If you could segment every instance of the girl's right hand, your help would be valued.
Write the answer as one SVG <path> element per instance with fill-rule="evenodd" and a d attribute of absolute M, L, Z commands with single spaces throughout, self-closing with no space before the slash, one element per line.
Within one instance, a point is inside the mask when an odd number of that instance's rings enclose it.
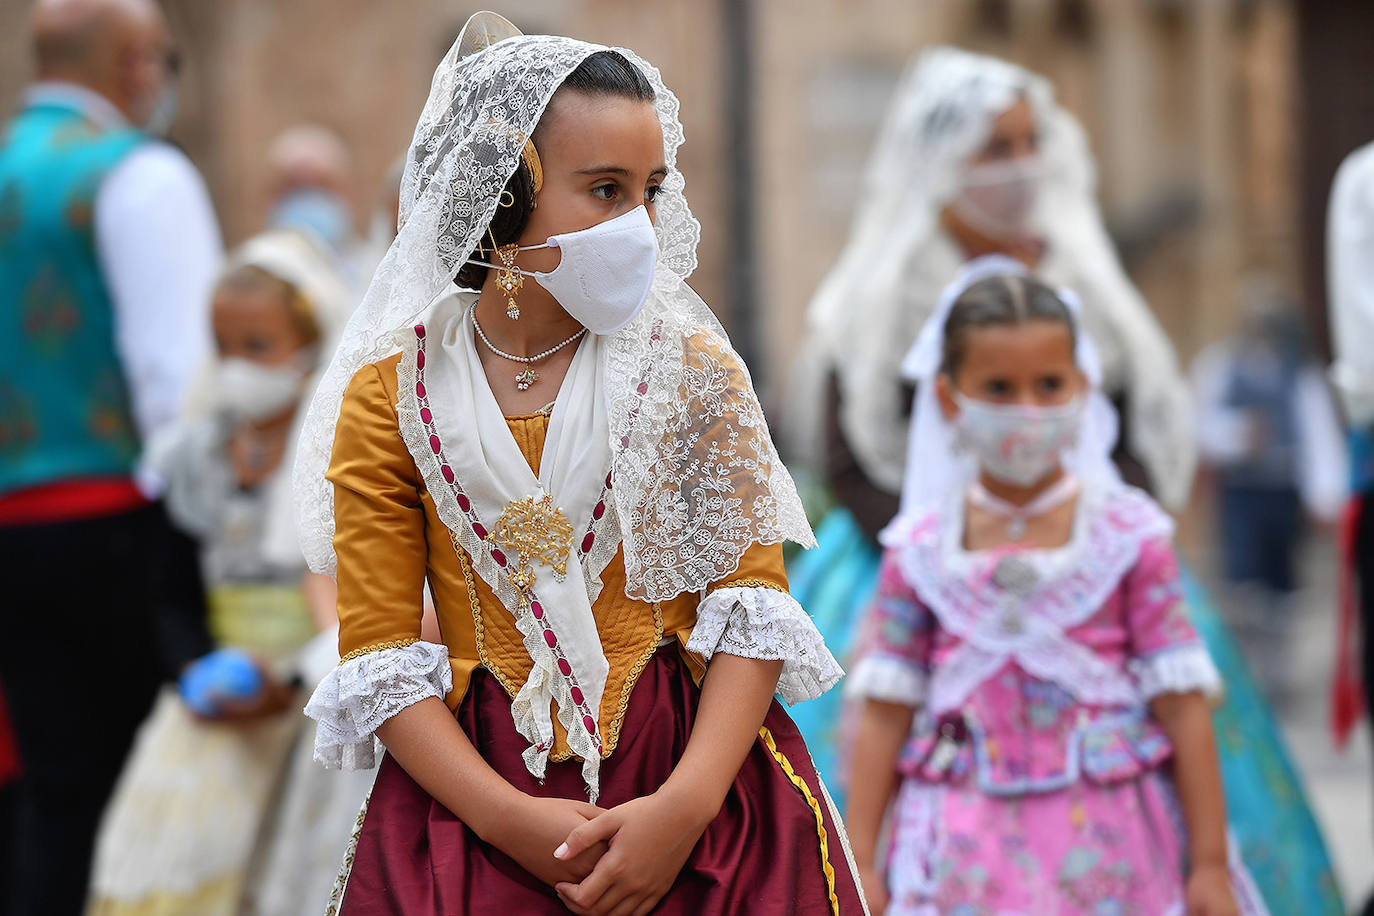
<path fill-rule="evenodd" d="M 572 830 L 603 813 L 605 809 L 577 800 L 524 795 L 514 810 L 505 812 L 502 818 L 502 827 L 489 837 L 489 841 L 534 876 L 551 887 L 562 882 L 581 882 L 609 847 L 603 842 L 594 845 L 571 859 L 561 860 L 554 857 L 554 850 L 562 845 Z"/>
<path fill-rule="evenodd" d="M 887 909 L 889 902 L 889 897 L 884 876 L 875 867 L 858 865 L 858 876 L 866 902 L 871 916 L 881 916 Z"/>

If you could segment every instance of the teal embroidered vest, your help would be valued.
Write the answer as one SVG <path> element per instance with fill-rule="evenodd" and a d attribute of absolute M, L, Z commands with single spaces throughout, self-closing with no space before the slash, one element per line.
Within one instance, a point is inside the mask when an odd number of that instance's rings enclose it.
<path fill-rule="evenodd" d="M 20 111 L 0 132 L 0 496 L 26 487 L 84 477 L 130 475 L 141 447 L 116 346 L 113 304 L 99 267 L 94 230 L 95 199 L 101 183 L 116 163 L 147 138 L 134 129 L 102 130 L 73 108 L 41 103 Z"/>

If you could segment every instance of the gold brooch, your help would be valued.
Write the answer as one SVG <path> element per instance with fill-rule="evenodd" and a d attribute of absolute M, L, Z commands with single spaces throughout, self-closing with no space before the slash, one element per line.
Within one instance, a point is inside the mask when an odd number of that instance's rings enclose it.
<path fill-rule="evenodd" d="M 573 533 L 572 527 L 548 494 L 541 494 L 512 502 L 503 510 L 489 539 L 506 553 L 518 556 L 518 564 L 509 573 L 511 582 L 521 593 L 522 602 L 528 600 L 527 593 L 535 582 L 534 562 L 550 567 L 560 581 L 565 577 Z"/>

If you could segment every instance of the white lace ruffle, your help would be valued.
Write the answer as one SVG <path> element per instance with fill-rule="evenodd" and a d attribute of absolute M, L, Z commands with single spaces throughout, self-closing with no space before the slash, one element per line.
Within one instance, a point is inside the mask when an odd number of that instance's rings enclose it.
<path fill-rule="evenodd" d="M 776 693 L 789 705 L 818 697 L 837 683 L 844 674 L 809 615 L 789 593 L 762 587 L 725 587 L 711 593 L 699 604 L 696 624 L 685 648 L 708 659 L 719 653 L 754 659 L 783 661 L 783 668 Z"/>
<path fill-rule="evenodd" d="M 1164 694 L 1200 691 L 1212 699 L 1221 698 L 1224 686 L 1221 676 L 1205 646 L 1199 643 L 1174 646 L 1132 661 L 1131 666 L 1142 700 L 1147 701 Z"/>
<path fill-rule="evenodd" d="M 320 764 L 333 769 L 368 769 L 377 765 L 378 758 L 375 731 L 380 725 L 403 709 L 430 697 L 444 698 L 452 689 L 452 671 L 446 646 L 425 642 L 417 642 L 402 648 L 382 649 L 342 662 L 318 684 L 304 712 L 318 723 L 314 757 Z"/>
<path fill-rule="evenodd" d="M 914 706 L 921 706 L 926 702 L 929 684 L 927 675 L 903 660 L 880 655 L 870 655 L 863 658 L 846 677 L 844 692 L 847 699 L 869 699 Z"/>

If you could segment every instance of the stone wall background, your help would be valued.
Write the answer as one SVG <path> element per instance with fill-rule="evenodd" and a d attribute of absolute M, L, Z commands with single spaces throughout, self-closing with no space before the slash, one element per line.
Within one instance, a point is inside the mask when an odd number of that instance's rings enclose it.
<path fill-rule="evenodd" d="M 492 4 L 527 31 L 556 31 L 634 48 L 657 65 L 681 99 L 688 140 L 681 161 L 694 209 L 705 227 L 696 287 L 751 350 L 765 388 L 783 384 L 801 336 L 807 300 L 844 241 L 862 168 L 893 84 L 907 58 L 924 46 L 945 41 L 1005 56 L 1048 74 L 1065 104 L 1083 120 L 1098 158 L 1101 200 L 1129 267 L 1185 358 L 1233 326 L 1238 280 L 1249 268 L 1271 269 L 1296 291 L 1303 286 L 1299 224 L 1298 4 L 1289 0 L 950 0 L 656 0 L 520 0 Z M 268 203 L 262 171 L 267 143 L 279 130 L 300 120 L 319 121 L 337 130 L 352 145 L 358 168 L 353 190 L 360 227 L 382 195 L 381 178 L 406 145 L 433 68 L 474 6 L 442 0 L 164 0 L 187 65 L 182 83 L 183 115 L 174 133 L 207 176 L 228 240 L 238 242 L 260 226 Z M 0 0 L 0 105 L 8 106 L 29 77 L 25 0 Z M 730 49 L 742 45 L 751 85 L 744 124 L 733 106 Z M 742 177 L 733 167 L 737 142 L 746 142 L 751 174 Z M 740 202 L 752 205 L 752 226 L 737 232 Z M 740 26 L 742 9 L 748 34 L 725 33 Z"/>

